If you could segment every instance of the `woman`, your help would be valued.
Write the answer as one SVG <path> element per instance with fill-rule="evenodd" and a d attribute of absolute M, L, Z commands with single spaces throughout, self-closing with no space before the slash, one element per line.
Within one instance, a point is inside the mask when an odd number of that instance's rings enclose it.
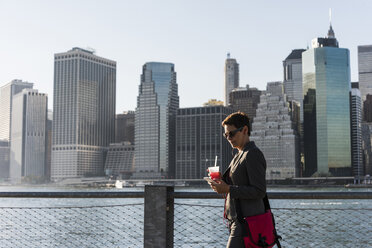
<path fill-rule="evenodd" d="M 209 183 L 212 189 L 219 194 L 227 194 L 226 198 L 224 216 L 229 220 L 230 234 L 226 248 L 232 248 L 245 247 L 243 237 L 243 225 L 237 219 L 237 208 L 239 208 L 244 217 L 262 214 L 265 213 L 265 209 L 263 199 L 266 193 L 266 182 L 265 178 L 266 168 L 266 162 L 263 153 L 255 146 L 254 142 L 249 139 L 250 134 L 249 119 L 245 113 L 237 112 L 228 116 L 222 123 L 224 130 L 224 135 L 234 149 L 235 148 L 239 151 L 234 157 L 229 166 L 223 175 L 222 180 L 217 180 L 214 182 Z"/>

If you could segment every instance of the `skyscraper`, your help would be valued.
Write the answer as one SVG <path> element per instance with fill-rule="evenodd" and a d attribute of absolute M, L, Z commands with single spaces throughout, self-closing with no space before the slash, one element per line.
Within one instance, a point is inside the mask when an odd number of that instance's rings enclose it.
<path fill-rule="evenodd" d="M 12 112 L 13 96 L 19 93 L 24 89 L 33 87 L 33 83 L 25 82 L 21 80 L 12 80 L 12 81 L 0 87 L 0 141 L 2 141 L 0 156 L 2 171 L 0 177 L 5 178 L 9 178 L 10 154 L 10 144 L 11 126 Z"/>
<path fill-rule="evenodd" d="M 261 150 L 265 156 L 267 164 L 266 177 L 268 179 L 277 179 L 292 178 L 299 175 L 299 139 L 298 135 L 293 127 L 294 127 L 289 110 L 289 105 L 283 92 L 283 83 L 279 82 L 272 82 L 267 84 L 267 88 L 266 93 L 262 94 L 256 113 L 256 116 L 253 121 L 252 128 L 251 138 Z"/>
<path fill-rule="evenodd" d="M 301 123 L 303 120 L 303 98 L 302 75 L 302 54 L 306 49 L 296 49 L 291 52 L 283 62 L 284 76 L 283 87 L 284 85 L 284 92 L 287 96 L 287 100 L 290 102 L 294 100 L 299 103 L 301 111 L 300 116 Z"/>
<path fill-rule="evenodd" d="M 256 88 L 251 88 L 247 84 L 246 87 L 240 87 L 233 89 L 230 93 L 230 107 L 235 111 L 241 111 L 247 114 L 252 121 L 255 116 L 256 116 L 256 110 L 260 100 L 261 91 Z"/>
<path fill-rule="evenodd" d="M 330 27 L 327 38 L 321 38 L 313 39 L 312 44 L 312 48 L 302 53 L 304 102 L 304 126 L 305 176 L 310 176 L 315 175 L 322 176 L 330 173 L 334 176 L 344 176 L 351 175 L 351 151 L 350 128 L 350 74 L 349 49 L 339 48 L 331 25 Z"/>
<path fill-rule="evenodd" d="M 223 136 L 224 129 L 221 124 L 226 117 L 234 111 L 232 109 L 222 106 L 205 106 L 207 107 L 184 108 L 178 110 L 177 118 L 176 131 L 177 136 L 176 143 L 176 178 L 181 179 L 200 179 L 207 175 L 206 169 L 211 166 L 214 166 L 216 156 L 218 156 L 217 166 L 220 166 L 220 171 L 223 172 L 229 164 L 232 157 L 231 153 L 232 149 L 229 143 Z"/>
<path fill-rule="evenodd" d="M 0 140 L 4 140 L 8 141 L 10 140 L 11 126 L 11 120 L 12 106 L 13 96 L 21 92 L 23 89 L 28 88 L 33 88 L 33 83 L 25 82 L 21 80 L 12 80 L 12 81 L 5 85 L 1 87 L 0 88 Z"/>
<path fill-rule="evenodd" d="M 364 175 L 363 161 L 362 140 L 362 112 L 361 95 L 359 89 L 353 87 L 351 90 L 351 100 L 350 104 L 351 112 L 351 136 L 352 168 L 353 176 L 359 178 Z"/>
<path fill-rule="evenodd" d="M 47 131 L 47 95 L 32 89 L 25 89 L 13 97 L 12 108 L 11 144 L 10 169 L 10 179 L 15 182 L 20 182 L 24 180 L 36 180 L 40 182 L 45 180 L 45 170 Z"/>
<path fill-rule="evenodd" d="M 228 106 L 230 103 L 230 92 L 234 89 L 238 87 L 239 87 L 239 65 L 236 60 L 237 59 L 230 58 L 230 53 L 227 53 L 227 58 L 225 62 L 225 106 Z"/>
<path fill-rule="evenodd" d="M 358 46 L 358 59 L 359 81 L 359 88 L 361 93 L 362 101 L 366 101 L 366 95 L 368 94 L 372 95 L 372 45 L 365 45 L 361 46 Z"/>
<path fill-rule="evenodd" d="M 53 133 L 52 136 L 52 167 L 51 176 L 54 180 L 95 175 L 103 175 L 104 171 L 104 153 L 109 144 L 115 140 L 115 116 L 116 82 L 116 62 L 111 60 L 96 56 L 93 52 L 78 48 L 74 48 L 68 52 L 55 54 L 54 73 Z"/>
<path fill-rule="evenodd" d="M 174 177 L 175 157 L 175 133 L 176 129 L 175 125 L 177 110 L 179 106 L 178 88 L 176 80 L 176 73 L 174 69 L 174 64 L 169 63 L 149 62 L 144 65 L 139 88 L 139 95 L 137 99 L 137 106 L 135 116 L 135 173 L 132 177 L 139 178 L 149 178 Z"/>

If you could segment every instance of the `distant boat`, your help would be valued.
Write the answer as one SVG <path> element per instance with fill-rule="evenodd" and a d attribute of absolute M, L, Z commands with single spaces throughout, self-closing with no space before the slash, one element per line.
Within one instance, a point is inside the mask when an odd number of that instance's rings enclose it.
<path fill-rule="evenodd" d="M 119 189 L 123 188 L 123 182 L 119 180 L 116 180 L 115 184 L 115 188 L 119 188 Z"/>

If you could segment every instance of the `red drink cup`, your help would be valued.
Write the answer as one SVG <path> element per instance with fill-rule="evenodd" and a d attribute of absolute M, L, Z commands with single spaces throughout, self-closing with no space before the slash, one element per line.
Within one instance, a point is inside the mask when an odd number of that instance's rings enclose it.
<path fill-rule="evenodd" d="M 221 174 L 219 170 L 219 166 L 215 166 L 213 167 L 209 167 L 208 169 L 209 173 L 209 177 L 210 176 L 212 180 L 221 179 Z"/>
<path fill-rule="evenodd" d="M 218 172 L 212 172 L 211 171 L 210 176 L 212 180 L 221 179 L 221 174 L 218 170 Z"/>

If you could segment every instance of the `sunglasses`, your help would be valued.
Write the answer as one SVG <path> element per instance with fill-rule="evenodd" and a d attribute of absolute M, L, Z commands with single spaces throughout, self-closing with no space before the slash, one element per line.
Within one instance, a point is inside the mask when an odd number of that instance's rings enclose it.
<path fill-rule="evenodd" d="M 236 130 L 230 131 L 226 133 L 223 133 L 223 134 L 226 139 L 230 137 L 231 138 L 233 138 L 237 132 L 242 131 L 244 127 L 241 127 L 237 129 Z"/>

